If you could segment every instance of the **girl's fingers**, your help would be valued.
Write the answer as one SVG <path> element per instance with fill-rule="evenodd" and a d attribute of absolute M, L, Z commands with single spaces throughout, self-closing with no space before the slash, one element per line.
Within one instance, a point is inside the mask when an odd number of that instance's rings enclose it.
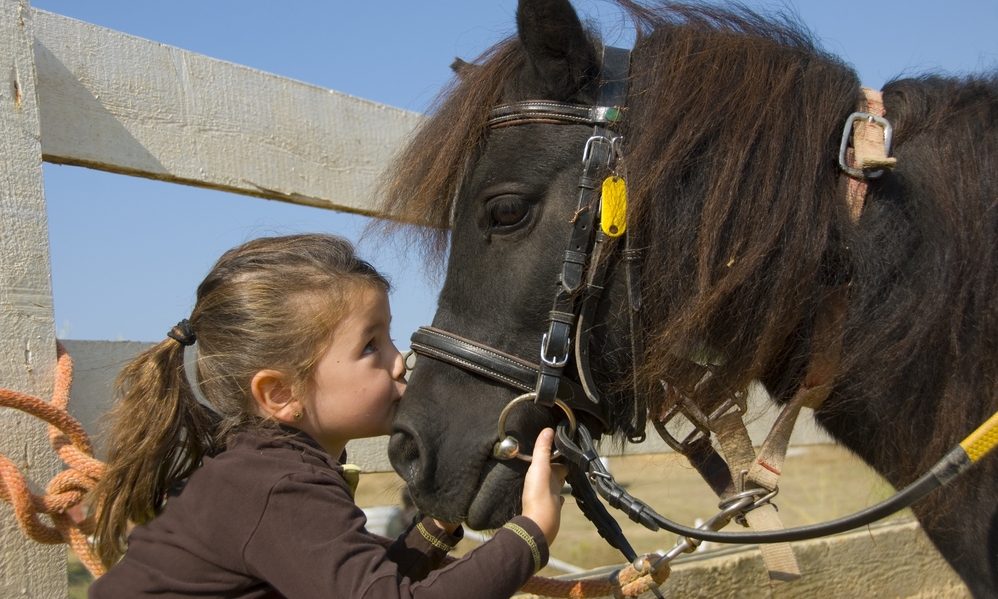
<path fill-rule="evenodd" d="M 544 428 L 539 434 L 535 442 L 534 449 L 532 455 L 534 459 L 540 458 L 545 462 L 550 462 L 551 449 L 554 436 L 554 431 L 550 428 Z"/>
<path fill-rule="evenodd" d="M 560 526 L 560 514 L 564 499 L 560 494 L 567 469 L 563 465 L 550 463 L 554 432 L 550 427 L 540 432 L 535 442 L 532 454 L 533 458 L 526 475 L 522 498 L 523 515 L 530 517 L 540 528 L 549 544 L 554 541 Z"/>
<path fill-rule="evenodd" d="M 553 492 L 560 494 L 568 474 L 568 468 L 563 464 L 550 464 L 551 472 L 551 487 Z"/>

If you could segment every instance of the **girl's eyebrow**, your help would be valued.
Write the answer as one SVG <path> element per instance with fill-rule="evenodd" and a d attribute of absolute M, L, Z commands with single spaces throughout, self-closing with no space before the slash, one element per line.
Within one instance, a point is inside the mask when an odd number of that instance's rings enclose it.
<path fill-rule="evenodd" d="M 369 336 L 380 330 L 385 327 L 385 323 L 379 319 L 373 322 L 372 322 L 366 326 L 363 330 L 363 336 Z M 390 318 L 388 323 L 390 326 Z"/>

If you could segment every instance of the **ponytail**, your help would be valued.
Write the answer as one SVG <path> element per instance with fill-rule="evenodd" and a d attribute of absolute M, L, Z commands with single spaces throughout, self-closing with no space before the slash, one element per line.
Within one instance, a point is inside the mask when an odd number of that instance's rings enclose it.
<path fill-rule="evenodd" d="M 167 492 L 190 475 L 213 449 L 216 417 L 197 401 L 184 373 L 184 345 L 173 339 L 168 339 L 142 353 L 120 373 L 115 383 L 116 404 L 108 415 L 109 426 L 105 436 L 108 444 L 104 448 L 108 468 L 90 498 L 91 508 L 97 512 L 94 546 L 105 567 L 111 567 L 124 553 L 130 524 L 142 524 L 154 518 L 163 507 Z"/>

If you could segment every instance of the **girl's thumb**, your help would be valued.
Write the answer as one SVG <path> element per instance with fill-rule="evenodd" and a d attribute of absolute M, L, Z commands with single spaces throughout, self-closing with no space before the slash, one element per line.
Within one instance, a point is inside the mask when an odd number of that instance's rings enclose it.
<path fill-rule="evenodd" d="M 553 428 L 544 428 L 539 434 L 536 440 L 534 448 L 533 455 L 535 457 L 542 454 L 546 460 L 550 460 L 550 456 L 552 449 L 552 444 L 554 436 Z"/>

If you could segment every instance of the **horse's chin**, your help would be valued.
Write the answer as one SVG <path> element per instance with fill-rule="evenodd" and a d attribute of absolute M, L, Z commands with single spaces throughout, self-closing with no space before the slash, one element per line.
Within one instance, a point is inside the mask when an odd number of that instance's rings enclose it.
<path fill-rule="evenodd" d="M 510 467 L 505 463 L 491 460 L 486 463 L 479 489 L 471 501 L 466 519 L 467 526 L 475 530 L 484 530 L 500 528 L 520 511 L 523 480 L 523 474 Z"/>

